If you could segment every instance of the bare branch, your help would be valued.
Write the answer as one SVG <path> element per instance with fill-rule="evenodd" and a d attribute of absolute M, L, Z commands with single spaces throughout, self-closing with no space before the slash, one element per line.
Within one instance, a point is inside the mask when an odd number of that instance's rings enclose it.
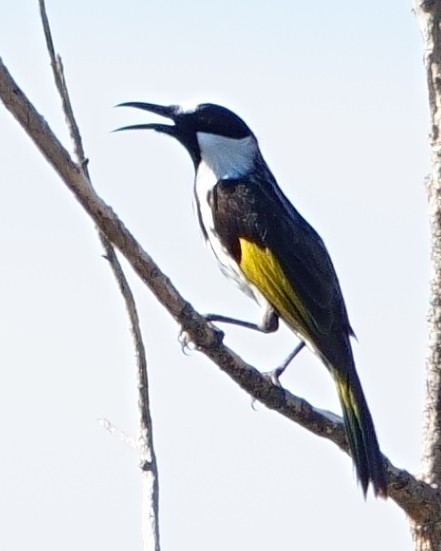
<path fill-rule="evenodd" d="M 441 485 L 441 374 L 440 370 L 441 360 L 441 312 L 440 305 L 441 283 L 441 138 L 439 134 L 441 129 L 441 66 L 438 49 L 441 45 L 439 37 L 439 31 L 441 20 L 441 5 L 439 1 L 431 3 L 416 1 L 416 10 L 424 41 L 424 56 L 429 96 L 429 102 L 431 117 L 431 149 L 432 171 L 427 180 L 427 189 L 429 208 L 429 219 L 431 231 L 431 271 L 430 286 L 431 290 L 430 307 L 428 319 L 429 325 L 429 350 L 426 366 L 426 391 L 424 425 L 424 441 L 423 476 L 425 480 Z"/>
<path fill-rule="evenodd" d="M 257 370 L 246 363 L 222 342 L 223 334 L 205 321 L 181 295 L 134 238 L 121 221 L 93 190 L 89 181 L 61 145 L 46 123 L 26 98 L 0 60 L 0 98 L 17 119 L 37 146 L 100 229 L 123 254 L 136 272 L 200 350 L 214 362 L 240 386 L 255 399 L 314 433 L 331 441 L 344 451 L 348 451 L 344 428 L 341 422 L 321 413 L 304 400 L 273 384 Z M 438 491 L 404 471 L 395 468 L 386 460 L 389 479 L 388 494 L 419 526 L 441 516 L 441 511 Z"/>
<path fill-rule="evenodd" d="M 74 114 L 64 75 L 63 64 L 60 56 L 56 54 L 49 23 L 44 0 L 39 0 L 40 13 L 48 51 L 50 57 L 54 80 L 62 102 L 62 108 L 65 115 L 67 124 L 75 150 L 76 157 L 85 170 L 88 176 L 85 160 L 86 160 L 80 132 Z"/>
<path fill-rule="evenodd" d="M 136 352 L 139 420 L 138 433 L 138 450 L 142 474 L 143 492 L 143 537 L 145 549 L 160 551 L 159 514 L 159 487 L 158 470 L 153 440 L 153 427 L 150 408 L 146 354 L 140 327 L 139 319 L 133 294 L 111 243 L 104 233 L 98 229 L 99 236 L 111 268 L 125 302 Z M 81 135 L 74 114 L 64 74 L 61 57 L 56 54 L 46 10 L 44 0 L 39 0 L 40 12 L 55 82 L 58 91 L 62 101 L 62 107 L 75 149 L 76 156 L 84 176 L 90 180 Z"/>
<path fill-rule="evenodd" d="M 125 302 L 130 321 L 132 335 L 135 345 L 137 364 L 138 408 L 140 416 L 138 434 L 138 447 L 143 483 L 143 529 L 145 549 L 151 549 L 160 550 L 159 516 L 159 488 L 158 469 L 153 440 L 153 424 L 150 411 L 150 404 L 146 354 L 141 332 L 138 314 L 133 294 L 129 286 L 113 247 L 108 239 L 100 232 L 101 241 L 106 252 L 106 257 L 110 264 L 120 290 Z"/>
<path fill-rule="evenodd" d="M 429 343 L 426 364 L 426 391 L 424 412 L 422 474 L 422 479 L 434 487 L 441 488 L 441 318 L 441 61 L 441 37 L 440 33 L 441 17 L 441 0 L 415 0 L 414 5 L 423 40 L 424 63 L 426 72 L 431 123 L 430 143 L 431 157 L 431 172 L 427 180 L 427 189 L 431 238 L 430 304 L 428 318 L 428 327 Z M 412 529 L 416 547 L 419 551 L 432 551 L 440 549 L 441 535 L 441 515 L 437 514 L 426 527 L 413 526 Z"/>

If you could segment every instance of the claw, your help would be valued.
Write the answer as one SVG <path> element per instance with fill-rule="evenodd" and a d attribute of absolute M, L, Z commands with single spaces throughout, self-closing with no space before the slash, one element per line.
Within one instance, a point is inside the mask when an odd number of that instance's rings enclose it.
<path fill-rule="evenodd" d="M 195 349 L 195 345 L 194 344 L 191 340 L 190 336 L 186 331 L 182 330 L 181 330 L 178 336 L 178 340 L 181 346 L 181 350 L 185 355 L 189 355 L 190 352 Z"/>
<path fill-rule="evenodd" d="M 280 382 L 279 378 L 285 369 L 286 366 L 282 365 L 270 371 L 266 372 L 262 372 L 261 375 L 275 386 L 280 389 L 285 390 Z M 258 411 L 255 405 L 258 401 L 256 398 L 252 398 L 251 402 L 251 406 L 254 411 Z"/>

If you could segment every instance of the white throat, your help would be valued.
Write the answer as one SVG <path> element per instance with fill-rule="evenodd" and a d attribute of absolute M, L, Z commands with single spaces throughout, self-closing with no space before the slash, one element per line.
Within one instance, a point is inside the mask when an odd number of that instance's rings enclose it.
<path fill-rule="evenodd" d="M 207 169 L 212 172 L 216 180 L 231 178 L 237 178 L 246 174 L 252 169 L 256 154 L 257 148 L 256 140 L 253 135 L 240 139 L 230 138 L 208 133 L 198 132 L 197 138 L 201 154 L 201 164 L 206 166 Z"/>

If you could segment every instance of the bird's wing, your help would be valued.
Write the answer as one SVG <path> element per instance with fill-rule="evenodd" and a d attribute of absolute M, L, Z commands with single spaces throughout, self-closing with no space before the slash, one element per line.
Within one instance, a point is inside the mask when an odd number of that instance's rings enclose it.
<path fill-rule="evenodd" d="M 225 180 L 217 183 L 209 198 L 213 211 L 214 226 L 223 244 L 234 258 L 247 279 L 258 288 L 286 323 L 316 351 L 330 371 L 335 381 L 342 409 L 350 450 L 365 495 L 371 482 L 376 495 L 387 496 L 387 478 L 372 419 L 354 364 L 349 338 L 352 333 L 338 280 L 329 255 L 320 237 L 288 202 L 274 180 Z"/>
<path fill-rule="evenodd" d="M 220 180 L 213 190 L 210 198 L 215 229 L 224 245 L 237 262 L 247 279 L 258 288 L 289 326 L 327 357 L 328 337 L 333 333 L 352 334 L 338 280 L 329 255 L 320 237 L 291 205 L 287 208 L 284 197 L 275 185 L 257 180 Z"/>

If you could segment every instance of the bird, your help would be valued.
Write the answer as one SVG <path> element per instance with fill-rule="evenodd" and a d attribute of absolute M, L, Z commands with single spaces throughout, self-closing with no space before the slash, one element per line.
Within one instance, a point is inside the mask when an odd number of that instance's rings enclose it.
<path fill-rule="evenodd" d="M 144 123 L 122 127 L 117 130 L 148 129 L 174 137 L 188 152 L 195 168 L 194 195 L 197 216 L 203 237 L 212 251 L 224 275 L 235 282 L 241 290 L 256 301 L 261 311 L 261 320 L 255 323 L 209 313 L 206 317 L 209 321 L 232 323 L 267 333 L 277 331 L 280 318 L 301 341 L 288 358 L 278 376 L 297 353 L 306 345 L 324 364 L 334 380 L 342 412 L 349 449 L 364 496 L 371 486 L 375 496 L 387 497 L 387 476 L 372 418 L 355 365 L 350 339 L 354 336 L 339 281 L 330 256 L 321 237 L 296 209 L 284 194 L 263 157 L 256 136 L 242 118 L 229 109 L 213 103 L 163 105 L 141 102 L 124 102 L 120 106 L 136 108 L 166 118 L 172 124 Z"/>

